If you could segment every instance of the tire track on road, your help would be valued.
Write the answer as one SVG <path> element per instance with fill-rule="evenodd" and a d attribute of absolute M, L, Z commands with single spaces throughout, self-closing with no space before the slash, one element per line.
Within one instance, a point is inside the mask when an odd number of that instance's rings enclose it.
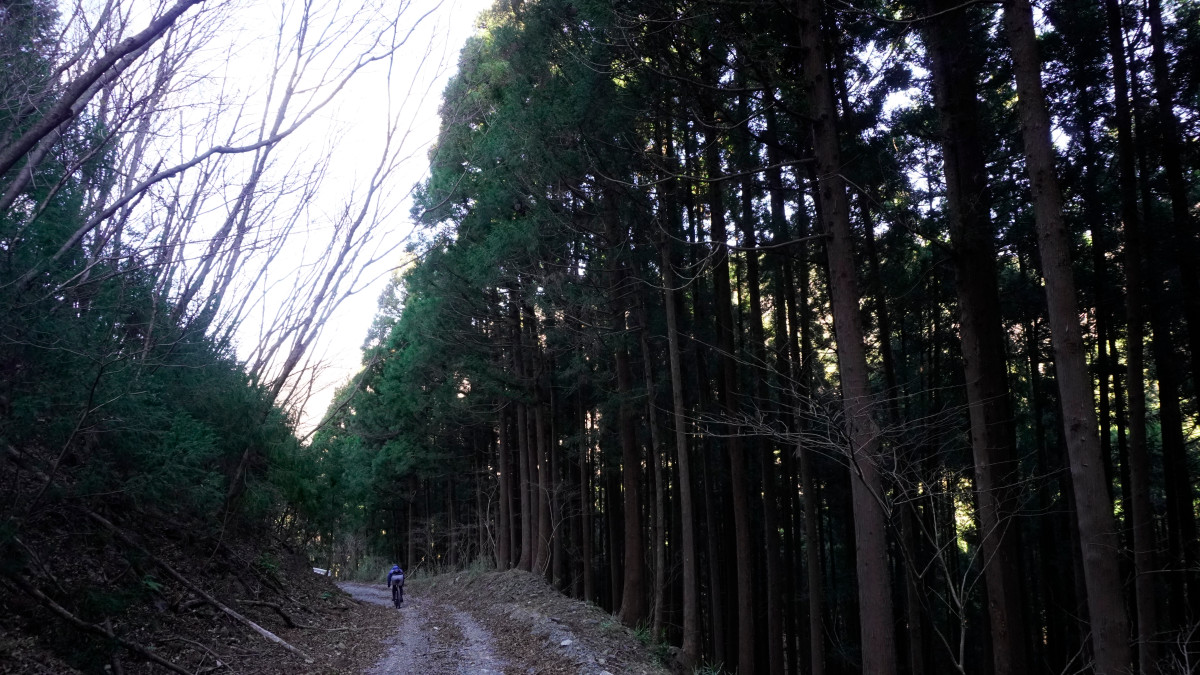
<path fill-rule="evenodd" d="M 399 628 L 386 657 L 367 671 L 367 675 L 414 675 L 428 673 L 456 673 L 460 675 L 500 675 L 506 672 L 503 662 L 494 654 L 489 633 L 466 613 L 452 606 L 441 606 L 410 594 L 398 614 Z M 392 603 L 389 591 L 381 586 L 347 583 L 338 585 L 357 600 L 391 607 Z"/>

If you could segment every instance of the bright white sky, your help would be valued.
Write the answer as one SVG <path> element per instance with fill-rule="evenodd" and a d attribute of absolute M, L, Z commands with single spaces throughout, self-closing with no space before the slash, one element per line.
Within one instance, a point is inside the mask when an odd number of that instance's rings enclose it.
<path fill-rule="evenodd" d="M 428 45 L 434 46 L 436 61 L 443 62 L 443 67 L 418 72 L 417 48 L 410 57 L 397 60 L 399 72 L 393 73 L 393 104 L 408 97 L 412 123 L 405 161 L 392 180 L 394 188 L 406 195 L 410 188 L 425 179 L 428 173 L 427 150 L 436 139 L 440 123 L 438 112 L 445 84 L 456 71 L 459 52 L 465 42 L 476 31 L 478 14 L 492 5 L 491 0 L 444 0 L 442 7 L 427 19 L 427 34 L 414 36 L 412 44 L 422 50 Z M 302 434 L 319 422 L 331 400 L 334 390 L 360 369 L 362 345 L 376 312 L 377 302 L 390 276 L 382 266 L 373 276 L 378 277 L 366 290 L 346 300 L 332 317 L 313 352 L 329 365 L 320 377 L 320 389 L 306 405 L 299 427 Z M 340 174 L 352 181 L 354 173 L 372 169 L 371 162 L 359 162 L 360 157 L 377 157 L 383 123 L 380 111 L 386 109 L 385 90 L 379 84 L 381 78 L 362 78 L 348 91 L 332 114 L 331 125 L 345 128 L 347 133 L 338 146 L 333 168 L 335 185 Z M 388 229 L 387 240 L 396 241 L 408 238 L 414 226 L 410 218 L 410 200 L 404 195 L 403 203 L 388 222 L 377 225 Z M 412 11 L 421 15 L 436 3 L 429 0 L 414 0 Z M 402 263 L 402 249 L 394 254 L 395 260 L 387 266 L 393 267 Z M 435 78 L 431 86 L 427 82 L 428 77 Z"/>
<path fill-rule="evenodd" d="M 359 73 L 333 104 L 312 119 L 286 145 L 283 164 L 316 165 L 328 158 L 328 171 L 306 214 L 307 224 L 288 238 L 284 258 L 266 269 L 271 288 L 262 291 L 262 320 L 253 315 L 239 329 L 236 340 L 239 357 L 246 360 L 260 340 L 259 327 L 293 292 L 288 275 L 309 263 L 314 251 L 320 251 L 333 223 L 348 203 L 359 199 L 378 162 L 383 148 L 389 115 L 399 115 L 410 131 L 404 141 L 401 164 L 388 179 L 380 201 L 389 215 L 377 223 L 371 250 L 384 251 L 407 239 L 414 227 L 410 217 L 410 188 L 426 179 L 428 168 L 427 152 L 439 131 L 441 94 L 457 66 L 459 52 L 468 37 L 476 32 L 478 14 L 492 5 L 488 0 L 409 0 L 384 0 L 381 15 L 404 8 L 400 34 L 404 34 L 417 18 L 428 13 L 392 63 L 378 62 Z M 375 280 L 341 304 L 310 351 L 324 365 L 314 394 L 299 419 L 299 434 L 304 435 L 320 422 L 336 388 L 360 369 L 361 345 L 376 313 L 377 301 L 390 276 L 389 270 L 403 263 L 404 250 L 402 245 L 362 277 Z M 278 25 L 280 12 L 292 13 L 299 8 L 289 0 L 237 0 L 227 6 L 236 28 L 225 43 L 234 45 L 229 51 L 215 51 L 207 57 L 221 72 L 219 79 L 239 89 L 261 90 L 274 48 L 273 27 Z M 316 0 L 314 12 L 338 12 Z"/>

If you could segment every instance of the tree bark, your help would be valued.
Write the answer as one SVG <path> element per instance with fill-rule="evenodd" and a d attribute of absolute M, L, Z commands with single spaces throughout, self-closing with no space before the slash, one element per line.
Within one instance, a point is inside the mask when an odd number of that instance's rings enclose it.
<path fill-rule="evenodd" d="M 817 199 L 824 228 L 829 270 L 829 286 L 843 402 L 850 441 L 848 452 L 854 524 L 863 672 L 878 675 L 896 674 L 894 621 L 888 558 L 882 480 L 877 462 L 879 450 L 878 430 L 872 415 L 866 356 L 845 181 L 842 176 L 834 97 L 825 55 L 820 6 L 815 0 L 801 0 L 799 7 L 805 83 L 810 97 L 816 170 L 819 177 Z"/>
<path fill-rule="evenodd" d="M 1068 238 L 1062 211 L 1062 199 L 1055 171 L 1055 157 L 1050 135 L 1051 124 L 1041 83 L 1041 62 L 1038 54 L 1031 7 L 1028 0 L 1006 0 L 1004 7 L 1004 22 L 1012 53 L 1017 86 L 1018 108 L 1037 229 L 1040 259 L 1045 285 L 1054 356 L 1072 484 L 1077 510 L 1088 607 L 1097 675 L 1117 675 L 1130 666 L 1129 636 L 1115 552 L 1119 545 L 1104 476 L 1091 383 L 1085 359 Z"/>
<path fill-rule="evenodd" d="M 694 532 L 694 514 L 690 458 L 687 442 L 687 420 L 683 392 L 681 353 L 674 288 L 676 283 L 673 264 L 667 243 L 661 239 L 659 245 L 664 273 L 664 307 L 666 316 L 672 392 L 672 404 L 676 459 L 679 477 L 678 488 L 681 522 L 682 604 L 682 629 L 681 662 L 685 669 L 695 666 L 699 657 L 699 626 L 696 569 L 696 548 Z"/>
<path fill-rule="evenodd" d="M 671 382 L 672 404 L 672 421 L 678 479 L 677 489 L 680 519 L 682 603 L 682 636 L 680 661 L 685 670 L 693 668 L 699 661 L 700 646 L 695 521 L 692 487 L 692 472 L 687 439 L 687 418 L 685 404 L 677 300 L 675 265 L 668 240 L 664 237 L 657 237 L 656 244 L 659 250 L 663 273 L 663 300 L 668 342 L 668 357 Z M 667 215 L 671 236 L 681 236 L 682 226 L 677 198 L 678 184 L 672 179 L 664 182 L 664 211 Z M 670 133 L 663 133 L 663 154 L 666 159 L 674 156 Z"/>
<path fill-rule="evenodd" d="M 538 518 L 536 553 L 534 567 L 534 572 L 545 577 L 548 573 L 551 553 L 551 533 L 552 529 L 550 499 L 553 487 L 553 480 L 549 458 L 548 439 L 545 406 L 539 395 L 543 387 L 537 386 L 539 400 L 534 407 L 534 429 L 538 470 L 538 479 L 536 487 Z"/>
<path fill-rule="evenodd" d="M 624 496 L 624 548 L 623 583 L 619 616 L 621 622 L 628 626 L 635 626 L 647 617 L 646 566 L 641 528 L 642 496 L 640 475 L 642 460 L 638 451 L 634 428 L 633 391 L 633 379 L 628 348 L 626 344 L 627 310 L 624 298 L 628 290 L 625 286 L 626 269 L 617 252 L 625 239 L 619 220 L 614 194 L 610 194 L 606 207 L 605 238 L 615 258 L 608 263 L 611 267 L 609 297 L 614 346 L 614 356 L 619 402 L 618 432 L 621 450 L 622 484 Z"/>
<path fill-rule="evenodd" d="M 653 537 L 654 545 L 654 568 L 653 572 L 651 638 L 656 641 L 662 638 L 665 608 L 667 544 L 665 505 L 665 484 L 660 447 L 660 441 L 656 406 L 656 398 L 647 332 L 646 312 L 644 306 L 640 313 L 639 330 L 639 341 L 643 356 L 643 366 L 647 398 L 647 417 L 651 437 L 650 458 L 655 492 Z"/>
<path fill-rule="evenodd" d="M 517 402 L 517 436 L 519 463 L 519 474 L 518 489 L 520 497 L 520 551 L 517 567 L 528 572 L 532 570 L 534 553 L 533 548 L 533 536 L 534 526 L 530 488 L 533 472 L 530 460 L 528 406 L 522 401 Z M 519 397 L 524 395 L 525 370 L 524 341 L 522 335 L 520 303 L 515 290 L 510 293 L 509 306 L 511 327 L 514 344 L 514 375 L 520 384 Z"/>
<path fill-rule="evenodd" d="M 753 559 L 746 459 L 743 441 L 734 430 L 726 439 L 729 461 L 737 568 L 736 577 L 738 617 L 738 673 L 750 675 L 754 672 L 755 641 L 753 609 Z M 731 427 L 738 415 L 738 391 L 733 330 L 732 299 L 725 211 L 722 181 L 710 180 L 708 194 L 710 213 L 710 238 L 714 252 L 714 313 L 720 373 L 718 381 L 722 411 Z M 722 174 L 718 138 L 710 132 L 707 142 L 706 156 L 707 172 L 711 180 Z"/>
<path fill-rule="evenodd" d="M 990 196 L 987 183 L 988 176 L 978 121 L 981 117 L 975 83 L 983 58 L 967 36 L 970 30 L 965 10 L 951 11 L 955 3 L 950 0 L 930 0 L 928 10 L 942 13 L 938 20 L 927 23 L 926 33 L 934 85 L 934 96 L 939 115 L 949 225 L 958 298 L 959 328 L 964 366 L 981 547 L 987 595 L 994 675 L 1019 675 L 1029 670 L 1021 602 L 1023 593 L 1018 532 L 1015 525 L 1018 472 L 1015 429 L 1007 379 L 1005 344 L 997 279 L 994 225 L 990 221 Z"/>
<path fill-rule="evenodd" d="M 752 452 L 758 455 L 762 478 L 761 502 L 765 545 L 767 638 L 768 663 L 770 675 L 782 675 L 784 667 L 783 595 L 781 581 L 778 500 L 775 478 L 780 472 L 775 463 L 775 452 L 769 443 L 758 440 Z M 753 368 L 765 370 L 767 366 L 759 258 L 755 216 L 753 206 L 753 183 L 748 172 L 742 183 L 742 207 L 741 228 L 745 247 L 746 275 L 750 309 L 748 316 L 750 352 Z M 770 400 L 767 391 L 767 378 L 765 373 L 751 378 L 755 385 L 754 392 L 756 407 L 751 413 L 757 415 L 769 408 Z"/>
<path fill-rule="evenodd" d="M 1186 320 L 1193 386 L 1200 388 L 1200 276 L 1197 272 L 1198 258 L 1197 237 L 1180 150 L 1185 144 L 1174 109 L 1176 94 L 1165 45 L 1165 33 L 1162 17 L 1161 0 L 1147 0 L 1146 15 L 1150 26 L 1151 56 L 1158 109 L 1158 126 L 1161 136 L 1162 167 L 1167 182 L 1175 242 L 1172 252 L 1176 259 L 1182 288 L 1181 298 Z M 1176 562 L 1185 572 L 1181 572 L 1187 585 L 1187 601 L 1193 615 L 1200 606 L 1200 577 L 1196 572 L 1198 557 L 1193 492 L 1186 455 L 1181 446 L 1168 448 L 1164 441 L 1164 462 L 1167 466 L 1168 507 L 1175 517 L 1180 549 Z"/>
<path fill-rule="evenodd" d="M 498 434 L 498 461 L 499 485 L 498 492 L 499 510 L 497 534 L 496 564 L 498 569 L 505 570 L 510 566 L 512 553 L 511 544 L 511 481 L 510 451 L 508 446 L 506 428 L 507 428 L 508 406 L 502 406 L 499 413 Z"/>
<path fill-rule="evenodd" d="M 1153 674 L 1157 658 L 1154 637 L 1157 627 L 1157 615 L 1154 579 L 1151 575 L 1154 568 L 1154 533 L 1150 497 L 1150 465 L 1146 434 L 1146 398 L 1144 374 L 1145 325 L 1143 283 L 1143 249 L 1141 225 L 1138 216 L 1137 180 L 1132 131 L 1132 120 L 1128 90 L 1128 74 L 1120 10 L 1117 0 L 1105 0 L 1109 49 L 1113 64 L 1115 118 L 1118 140 L 1118 158 L 1122 224 L 1124 233 L 1124 260 L 1126 283 L 1125 307 L 1127 320 L 1126 345 L 1126 386 L 1128 401 L 1128 461 L 1130 485 L 1130 528 L 1133 538 L 1135 599 L 1138 653 L 1138 671 L 1143 675 Z"/>
<path fill-rule="evenodd" d="M 583 584 L 583 600 L 593 602 L 596 598 L 593 559 L 593 512 L 594 496 L 591 484 L 591 469 L 589 459 L 591 442 L 590 430 L 584 426 L 589 417 L 585 412 L 582 395 L 579 395 L 578 414 L 580 421 L 580 455 L 579 460 L 580 490 L 580 506 L 582 526 L 582 537 L 581 548 Z"/>

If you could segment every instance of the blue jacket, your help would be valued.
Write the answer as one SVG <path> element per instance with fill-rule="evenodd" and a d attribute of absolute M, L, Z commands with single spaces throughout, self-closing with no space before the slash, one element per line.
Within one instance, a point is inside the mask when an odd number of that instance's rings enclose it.
<path fill-rule="evenodd" d="M 387 579 L 387 584 L 389 588 L 393 585 L 393 579 L 397 585 L 403 587 L 405 578 L 403 570 L 398 571 L 400 572 L 389 572 Z"/>

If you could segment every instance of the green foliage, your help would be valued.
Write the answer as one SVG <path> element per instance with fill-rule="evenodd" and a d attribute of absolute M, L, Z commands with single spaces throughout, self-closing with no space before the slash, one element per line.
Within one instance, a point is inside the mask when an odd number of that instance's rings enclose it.
<path fill-rule="evenodd" d="M 284 506 L 290 479 L 302 469 L 296 463 L 299 446 L 286 415 L 273 407 L 270 394 L 249 379 L 229 348 L 208 336 L 205 317 L 178 313 L 174 275 L 150 252 L 130 246 L 105 222 L 69 249 L 63 245 L 94 218 L 116 179 L 111 134 L 86 108 L 62 132 L 11 207 L 0 213 L 0 463 L 5 477 L 0 492 L 0 573 L 7 580 L 25 578 L 56 593 L 56 600 L 88 621 L 102 621 L 153 599 L 171 583 L 145 573 L 150 567 L 105 532 L 94 531 L 89 511 L 152 540 L 158 530 L 176 530 L 186 544 L 211 534 L 265 529 Z M 0 55 L 7 71 L 0 93 L 0 137 L 11 140 L 38 121 L 35 108 L 53 100 L 61 79 L 51 66 L 59 46 L 54 2 L 34 0 L 6 4 L 0 11 Z M 84 665 L 105 661 L 112 647 L 72 635 L 74 643 L 63 649 Z M 55 565 L 72 565 L 64 597 L 58 597 Z M 244 489 L 232 491 L 229 482 L 245 456 Z M 14 175 L 0 176 L 7 190 Z"/>

